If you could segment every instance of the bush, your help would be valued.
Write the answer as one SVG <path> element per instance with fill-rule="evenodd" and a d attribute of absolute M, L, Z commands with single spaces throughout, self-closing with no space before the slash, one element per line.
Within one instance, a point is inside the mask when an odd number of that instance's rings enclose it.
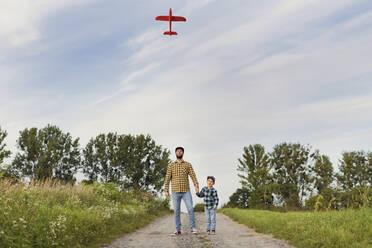
<path fill-rule="evenodd" d="M 125 192 L 118 189 L 115 184 L 107 184 L 79 185 L 75 186 L 59 184 L 48 181 L 41 183 L 33 183 L 27 186 L 20 184 L 13 185 L 3 180 L 0 184 L 0 247 L 91 247 L 113 239 L 124 233 L 132 231 L 148 223 L 160 214 L 169 211 L 169 202 L 154 197 L 144 192 Z"/>
<path fill-rule="evenodd" d="M 364 207 L 372 207 L 372 187 L 365 186 L 363 187 L 355 187 L 350 190 L 341 191 L 330 189 L 324 190 L 322 194 L 310 197 L 305 203 L 305 209 L 310 210 L 335 210 L 339 209 L 352 208 L 356 209 Z"/>
<path fill-rule="evenodd" d="M 194 212 L 204 212 L 204 204 L 203 203 L 199 203 L 195 205 L 194 208 Z"/>
<path fill-rule="evenodd" d="M 355 208 L 353 209 L 364 207 L 372 207 L 372 187 L 370 186 L 358 186 L 360 187 L 355 187 L 350 190 L 341 192 L 337 200 L 339 205 L 344 208 Z"/>

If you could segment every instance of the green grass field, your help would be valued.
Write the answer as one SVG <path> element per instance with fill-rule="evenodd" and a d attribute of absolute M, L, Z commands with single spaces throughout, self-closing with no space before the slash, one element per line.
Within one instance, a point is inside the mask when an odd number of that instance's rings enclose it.
<path fill-rule="evenodd" d="M 98 184 L 85 186 L 66 186 L 58 184 L 45 183 L 41 185 L 34 185 L 27 187 L 20 184 L 12 186 L 9 182 L 0 181 L 0 247 L 99 247 L 99 244 L 110 241 L 124 234 L 132 231 L 150 222 L 158 216 L 169 212 L 168 202 L 156 199 L 152 196 L 142 192 L 119 192 L 113 184 L 102 185 Z"/>
<path fill-rule="evenodd" d="M 349 247 L 356 248 L 365 248 L 372 247 L 372 209 L 365 208 L 358 210 L 349 210 L 325 212 L 288 212 L 284 213 L 262 210 L 247 210 L 231 208 L 224 208 L 219 211 L 228 216 L 234 220 L 256 230 L 257 232 L 271 234 L 275 237 L 280 239 L 287 240 L 289 244 L 298 247 L 308 248 L 323 247 L 345 248 Z"/>

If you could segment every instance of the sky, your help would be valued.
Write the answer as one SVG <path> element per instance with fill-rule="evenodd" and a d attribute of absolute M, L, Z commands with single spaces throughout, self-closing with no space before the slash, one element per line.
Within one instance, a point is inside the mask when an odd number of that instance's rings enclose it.
<path fill-rule="evenodd" d="M 222 205 L 240 185 L 236 168 L 244 146 L 258 143 L 264 145 L 267 151 L 271 151 L 273 146 L 282 142 L 298 142 L 309 145 L 330 157 L 336 170 L 342 152 L 356 150 L 372 151 L 372 2 L 368 0 L 310 0 L 306 1 L 278 0 L 255 1 L 189 0 L 126 1 L 118 0 L 61 0 L 57 1 L 39 0 L 9 0 L 0 2 L 0 127 L 8 132 L 6 147 L 16 154 L 16 141 L 21 129 L 35 127 L 42 128 L 49 124 L 56 125 L 79 140 L 83 148 L 89 139 L 101 133 L 116 132 L 120 134 L 150 134 L 157 143 L 170 150 L 174 159 L 174 148 L 179 145 L 185 148 L 185 160 L 191 162 L 201 185 L 205 185 L 206 177 L 212 175 L 216 177 L 216 185 Z M 169 37 L 161 34 L 169 28 L 167 22 L 155 22 L 155 16 L 167 14 L 171 6 L 174 15 L 186 16 L 187 23 L 173 23 L 173 30 L 180 35 Z M 203 200 L 194 198 L 197 203 Z"/>

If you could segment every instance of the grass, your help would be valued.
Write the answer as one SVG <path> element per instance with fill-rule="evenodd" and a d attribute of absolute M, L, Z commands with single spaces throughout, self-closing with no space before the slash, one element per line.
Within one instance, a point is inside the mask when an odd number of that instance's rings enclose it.
<path fill-rule="evenodd" d="M 205 243 L 211 241 L 209 240 L 204 237 L 198 237 L 200 242 Z"/>
<path fill-rule="evenodd" d="M 323 247 L 336 248 L 345 248 L 349 247 L 356 248 L 363 248 L 372 247 L 372 208 L 363 208 L 358 210 L 348 209 L 348 210 L 324 212 L 289 212 L 285 213 L 262 210 L 248 210 L 232 208 L 226 208 L 219 211 L 236 221 L 256 230 L 257 232 L 271 234 L 276 238 L 286 240 L 292 245 L 296 247 L 317 248 Z"/>
<path fill-rule="evenodd" d="M 151 195 L 141 192 L 122 192 L 116 189 L 114 184 L 100 185 L 102 184 L 70 186 L 51 182 L 35 183 L 28 186 L 17 184 L 13 185 L 6 181 L 0 181 L 0 247 L 99 247 L 100 244 L 105 243 L 147 224 L 158 216 L 169 212 L 169 203 L 155 198 Z"/>

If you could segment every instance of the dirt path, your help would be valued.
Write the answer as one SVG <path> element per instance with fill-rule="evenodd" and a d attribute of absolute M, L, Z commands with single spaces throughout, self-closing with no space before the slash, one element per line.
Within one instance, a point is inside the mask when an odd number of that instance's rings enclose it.
<path fill-rule="evenodd" d="M 204 213 L 196 213 L 196 224 L 199 233 L 196 235 L 189 233 L 188 218 L 187 214 L 182 214 L 181 220 L 182 224 L 182 236 L 170 236 L 175 228 L 173 215 L 164 216 L 157 219 L 149 225 L 123 237 L 115 241 L 108 245 L 104 245 L 100 247 L 119 248 L 146 247 L 172 248 L 174 247 L 183 248 L 196 247 L 194 248 L 205 247 L 209 248 L 216 247 L 231 247 L 258 248 L 262 247 L 269 248 L 287 248 L 291 247 L 283 241 L 275 239 L 270 236 L 257 233 L 243 225 L 237 223 L 222 214 L 217 214 L 217 226 L 216 235 L 207 235 L 204 226 Z"/>

